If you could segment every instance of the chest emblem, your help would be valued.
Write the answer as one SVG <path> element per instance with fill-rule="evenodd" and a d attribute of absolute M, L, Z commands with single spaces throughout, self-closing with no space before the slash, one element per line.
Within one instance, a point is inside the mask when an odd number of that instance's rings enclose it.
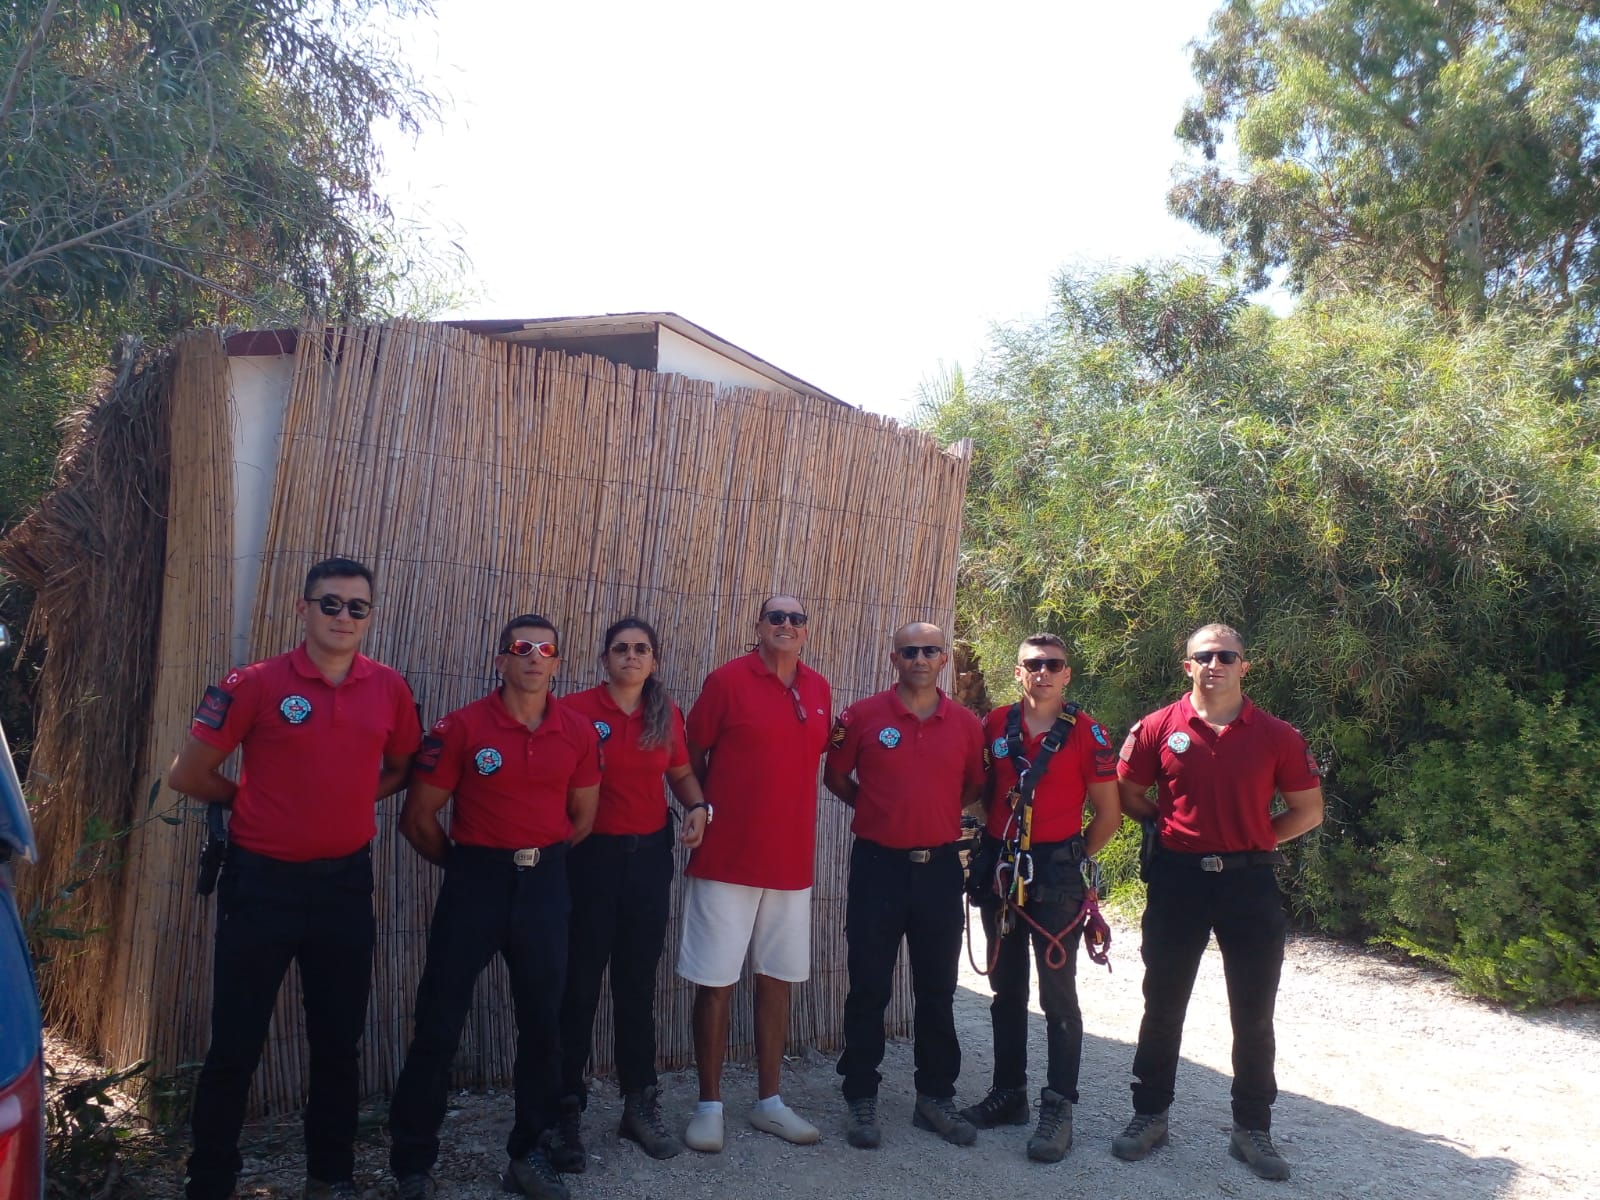
<path fill-rule="evenodd" d="M 503 759 L 501 753 L 495 749 L 491 747 L 479 750 L 474 756 L 474 765 L 479 774 L 486 776 L 496 773 L 503 766 Z"/>
<path fill-rule="evenodd" d="M 1167 747 L 1175 754 L 1182 754 L 1191 746 L 1191 738 L 1187 733 L 1180 731 L 1170 734 L 1166 741 Z"/>
<path fill-rule="evenodd" d="M 607 722 L 599 720 L 594 720 L 593 726 L 601 742 L 607 741 L 612 734 L 612 730 L 610 726 Z"/>
<path fill-rule="evenodd" d="M 1009 744 L 1007 738 L 995 738 L 992 744 L 992 752 L 994 757 L 999 758 L 1004 758 L 1009 756 Z"/>
<path fill-rule="evenodd" d="M 295 694 L 287 697 L 279 704 L 280 712 L 291 725 L 298 725 L 302 723 L 311 715 L 312 705 L 305 697 Z"/>
<path fill-rule="evenodd" d="M 883 728 L 878 734 L 877 739 L 881 745 L 889 749 L 893 749 L 900 743 L 902 736 L 901 731 L 892 726 Z"/>

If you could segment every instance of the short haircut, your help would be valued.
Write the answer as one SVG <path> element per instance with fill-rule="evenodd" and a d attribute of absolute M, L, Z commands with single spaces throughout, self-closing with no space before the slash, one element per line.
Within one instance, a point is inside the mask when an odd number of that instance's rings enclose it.
<path fill-rule="evenodd" d="M 311 592 L 316 583 L 326 578 L 353 578 L 358 577 L 364 579 L 375 596 L 375 583 L 373 574 L 367 566 L 351 558 L 336 556 L 317 562 L 308 570 L 302 595 L 307 599 L 311 598 Z"/>
<path fill-rule="evenodd" d="M 900 636 L 913 628 L 926 627 L 938 630 L 940 635 L 941 643 L 945 640 L 944 630 L 935 623 L 930 621 L 917 620 L 905 623 L 894 631 L 891 637 L 891 642 L 897 642 Z"/>
<path fill-rule="evenodd" d="M 1210 634 L 1234 640 L 1238 646 L 1241 654 L 1245 652 L 1245 642 L 1240 633 L 1232 626 L 1222 623 L 1210 623 L 1197 628 L 1186 640 L 1184 648 L 1186 658 L 1190 647 L 1195 639 L 1205 634 Z"/>
<path fill-rule="evenodd" d="M 560 636 L 555 624 L 547 618 L 537 614 L 527 613 L 513 617 L 503 626 L 497 644 L 497 653 L 506 653 L 511 640 L 511 635 L 517 628 L 528 627 L 549 628 L 553 634 L 556 645 L 560 646 Z"/>
<path fill-rule="evenodd" d="M 1059 636 L 1049 633 L 1037 633 L 1022 639 L 1022 645 L 1047 646 L 1059 649 L 1062 653 L 1063 657 L 1067 657 L 1067 646 Z"/>
<path fill-rule="evenodd" d="M 791 593 L 774 593 L 766 598 L 762 603 L 758 616 L 758 620 L 764 617 L 773 602 L 781 598 L 787 598 L 794 599 L 800 607 L 801 611 L 805 613 L 805 605 L 801 598 Z"/>

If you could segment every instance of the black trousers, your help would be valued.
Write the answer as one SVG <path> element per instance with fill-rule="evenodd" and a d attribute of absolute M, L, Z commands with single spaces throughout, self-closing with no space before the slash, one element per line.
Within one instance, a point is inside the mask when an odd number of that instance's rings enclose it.
<path fill-rule="evenodd" d="M 1076 930 L 1060 939 L 1066 956 L 1057 966 L 1050 965 L 1050 941 L 1015 916 L 1011 930 L 1002 938 L 997 931 L 1001 901 L 987 897 L 980 910 L 993 967 L 989 976 L 993 997 L 990 1008 L 994 1053 L 993 1088 L 1022 1089 L 1027 1086 L 1028 1005 L 1030 988 L 1030 945 L 1038 967 L 1040 999 L 1046 1022 L 1047 1086 L 1076 1105 L 1084 1028 L 1074 979 L 1081 932 Z M 1061 882 L 1053 883 L 1046 899 L 1030 896 L 1025 907 L 1029 917 L 1054 935 L 1076 920 L 1082 903 L 1081 880 L 1074 890 L 1067 870 L 1058 871 Z M 1043 863 L 1051 851 L 1047 847 L 1036 847 L 1036 863 Z M 1076 864 L 1062 864 L 1076 873 Z"/>
<path fill-rule="evenodd" d="M 278 992 L 291 961 L 299 963 L 309 1062 L 304 1128 L 307 1175 L 330 1183 L 351 1179 L 359 1097 L 359 1044 L 365 1025 L 375 937 L 371 859 L 367 849 L 347 858 L 308 864 L 283 863 L 236 849 L 230 853 L 219 880 L 210 1045 L 196 1085 L 192 1122 L 194 1148 L 187 1165 L 189 1200 L 221 1200 L 232 1192 L 242 1162 L 238 1145 L 251 1080 L 261 1056 Z"/>
<path fill-rule="evenodd" d="M 1145 1007 L 1133 1067 L 1133 1100 L 1136 1113 L 1163 1113 L 1173 1100 L 1184 1018 L 1201 959 L 1212 931 L 1216 936 L 1224 967 L 1233 1035 L 1232 1111 L 1235 1122 L 1248 1129 L 1270 1129 L 1272 1103 L 1276 1100 L 1274 1010 L 1284 954 L 1287 920 L 1273 867 L 1264 865 L 1210 873 L 1199 871 L 1190 860 L 1158 855 L 1151 863 L 1147 905 L 1142 921 Z"/>
<path fill-rule="evenodd" d="M 426 962 L 417 995 L 413 1038 L 390 1105 L 391 1169 L 396 1176 L 429 1172 L 438 1156 L 440 1126 L 445 1112 L 451 1064 L 460 1041 L 478 977 L 498 952 L 508 965 L 517 1031 L 517 1049 L 514 1066 L 515 1119 L 506 1146 L 509 1155 L 520 1158 L 533 1149 L 558 1112 L 560 1054 L 558 1016 L 566 966 L 568 903 L 564 845 L 547 848 L 538 866 L 514 867 L 507 852 L 458 845 L 451 848 L 443 882 L 430 925 Z"/>
<path fill-rule="evenodd" d="M 893 974 L 902 937 L 907 945 L 911 970 L 914 1011 L 914 1083 L 918 1094 L 939 1098 L 953 1096 L 960 1067 L 960 1050 L 953 1019 L 953 999 L 957 984 L 964 917 L 961 863 L 953 845 L 934 849 L 928 862 L 913 862 L 905 850 L 894 850 L 857 838 L 852 849 L 846 916 L 848 991 L 843 1016 L 844 1049 L 837 1067 L 846 1100 L 876 1096 L 881 1077 L 878 1071 L 885 1049 L 884 1016 L 891 997 Z"/>
<path fill-rule="evenodd" d="M 599 1005 L 603 975 L 609 963 L 614 1033 L 614 1058 L 619 1085 L 624 1095 L 657 1085 L 654 998 L 657 970 L 664 943 L 674 865 L 670 823 L 649 836 L 591 834 L 568 854 L 567 868 L 571 905 L 566 984 L 560 1010 L 562 1096 L 576 1096 L 587 1107 L 585 1072 L 591 1056 L 594 1020 Z"/>

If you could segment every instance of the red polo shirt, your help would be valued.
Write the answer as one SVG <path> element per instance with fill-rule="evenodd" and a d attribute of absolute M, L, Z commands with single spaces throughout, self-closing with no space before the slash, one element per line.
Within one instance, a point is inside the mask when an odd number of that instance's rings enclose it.
<path fill-rule="evenodd" d="M 394 670 L 358 653 L 346 678 L 337 686 L 328 683 L 301 645 L 291 652 L 231 671 L 204 695 L 190 728 L 198 740 L 226 752 L 242 746 L 242 759 L 229 828 L 230 840 L 247 851 L 290 862 L 342 857 L 360 850 L 375 836 L 376 791 L 384 757 L 407 757 L 416 750 L 420 733 L 414 698 L 404 679 Z"/>
<path fill-rule="evenodd" d="M 566 697 L 562 703 L 591 722 L 598 736 L 604 760 L 594 832 L 607 835 L 648 834 L 658 832 L 668 820 L 664 787 L 665 772 L 689 763 L 682 715 L 675 704 L 671 706 L 667 743 L 648 749 L 638 745 L 644 729 L 644 704 L 626 714 L 616 704 L 605 684 Z"/>
<path fill-rule="evenodd" d="M 938 707 L 923 721 L 907 708 L 893 687 L 853 704 L 841 712 L 831 732 L 826 768 L 840 775 L 854 773 L 858 784 L 851 830 L 856 836 L 896 850 L 939 846 L 959 840 L 963 791 L 983 784 L 983 729 L 975 715 L 940 692 Z"/>
<path fill-rule="evenodd" d="M 573 833 L 567 810 L 568 790 L 597 785 L 601 780 L 599 742 L 591 723 L 568 704 L 550 696 L 540 726 L 531 732 L 505 707 L 498 690 L 439 719 L 425 738 L 416 760 L 416 778 L 454 793 L 450 830 L 451 840 L 466 845 L 506 849 L 542 847 L 566 840 Z"/>
<path fill-rule="evenodd" d="M 1062 842 L 1081 833 L 1088 784 L 1116 780 L 1116 753 L 1104 728 L 1086 711 L 1079 709 L 1067 740 L 1051 759 L 1033 792 L 1032 843 Z M 1008 705 L 992 710 L 984 721 L 985 752 L 991 783 L 987 828 L 995 837 L 1005 837 L 1010 816 L 1009 794 L 1017 785 L 1018 773 L 1010 757 L 1006 736 Z M 1036 762 L 1046 731 L 1030 737 L 1023 728 L 1024 752 L 1029 762 Z"/>
<path fill-rule="evenodd" d="M 686 722 L 689 743 L 711 751 L 703 792 L 715 811 L 702 843 L 693 853 L 685 873 L 697 877 L 762 888 L 797 890 L 812 886 L 814 871 L 818 764 L 828 741 L 832 694 L 826 678 L 801 663 L 791 691 L 767 667 L 755 651 L 720 666 L 708 676 Z"/>
<path fill-rule="evenodd" d="M 1203 854 L 1274 850 L 1278 844 L 1270 820 L 1270 806 L 1276 791 L 1304 791 L 1320 784 L 1320 769 L 1298 729 L 1258 708 L 1247 698 L 1238 717 L 1218 733 L 1197 714 L 1187 693 L 1176 702 L 1135 722 L 1122 748 L 1118 777 L 1143 786 L 1158 784 L 1158 832 L 1163 846 L 1175 852 Z"/>

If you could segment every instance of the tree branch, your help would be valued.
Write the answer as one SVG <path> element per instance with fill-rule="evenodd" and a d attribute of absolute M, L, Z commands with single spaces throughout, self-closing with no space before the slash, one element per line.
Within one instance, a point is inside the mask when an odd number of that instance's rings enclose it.
<path fill-rule="evenodd" d="M 0 101 L 0 122 L 4 122 L 10 115 L 14 108 L 21 81 L 34 55 L 42 44 L 54 17 L 59 0 L 48 0 L 32 36 L 24 47 L 13 70 L 3 97 Z"/>

